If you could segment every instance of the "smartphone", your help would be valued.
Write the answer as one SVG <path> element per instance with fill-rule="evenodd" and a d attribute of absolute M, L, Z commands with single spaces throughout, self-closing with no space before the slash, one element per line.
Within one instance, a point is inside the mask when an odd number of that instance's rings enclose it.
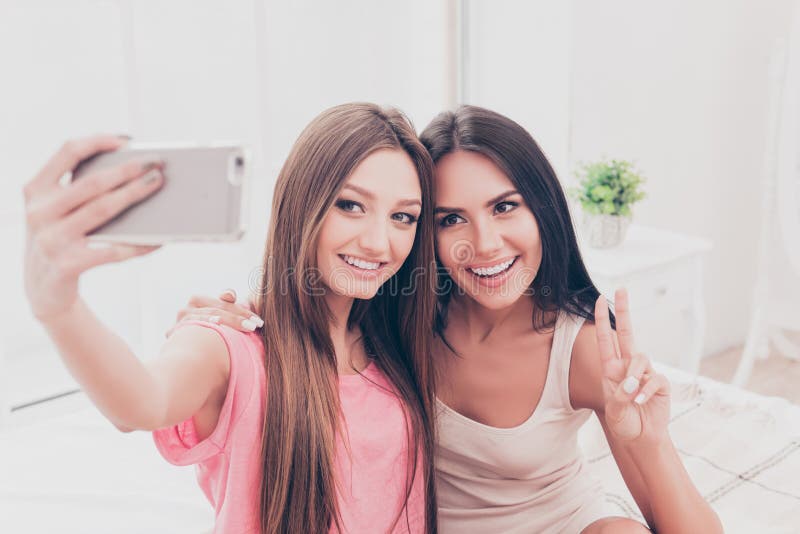
<path fill-rule="evenodd" d="M 160 244 L 179 241 L 235 241 L 243 237 L 246 227 L 246 192 L 250 178 L 251 159 L 249 150 L 237 144 L 191 145 L 149 145 L 132 143 L 116 151 L 97 154 L 80 163 L 72 173 L 73 181 L 96 171 L 134 159 L 142 161 L 162 160 L 165 180 L 160 190 L 89 233 L 90 240 L 139 244 Z"/>

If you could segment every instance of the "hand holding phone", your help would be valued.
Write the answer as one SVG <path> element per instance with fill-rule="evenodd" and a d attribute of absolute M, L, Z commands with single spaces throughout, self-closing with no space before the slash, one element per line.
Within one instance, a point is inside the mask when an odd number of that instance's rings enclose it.
<path fill-rule="evenodd" d="M 143 244 L 160 244 L 173 241 L 232 241 L 241 238 L 245 229 L 245 191 L 249 177 L 249 158 L 245 149 L 235 144 L 195 146 L 163 145 L 139 145 L 131 143 L 116 151 L 100 153 L 83 162 L 72 172 L 72 183 L 76 184 L 90 175 L 129 161 L 159 161 L 166 181 L 157 193 L 123 211 L 90 232 L 91 238 L 95 240 Z"/>
<path fill-rule="evenodd" d="M 25 290 L 34 315 L 44 323 L 68 310 L 78 299 L 78 279 L 81 273 L 96 266 L 119 261 L 149 253 L 159 247 L 124 244 L 113 244 L 100 248 L 89 246 L 87 234 L 130 207 L 157 192 L 163 185 L 162 163 L 158 161 L 132 160 L 102 169 L 66 186 L 62 185 L 62 178 L 86 158 L 98 153 L 117 150 L 127 143 L 125 139 L 113 136 L 97 136 L 67 142 L 24 187 L 26 214 Z"/>

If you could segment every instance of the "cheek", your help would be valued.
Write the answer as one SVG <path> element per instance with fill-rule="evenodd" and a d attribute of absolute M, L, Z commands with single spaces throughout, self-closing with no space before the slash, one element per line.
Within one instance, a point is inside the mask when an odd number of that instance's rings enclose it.
<path fill-rule="evenodd" d="M 357 235 L 359 228 L 355 221 L 350 220 L 332 210 L 323 221 L 318 240 L 317 249 L 318 257 L 324 257 L 336 250 L 349 241 L 353 236 Z"/>
<path fill-rule="evenodd" d="M 476 258 L 475 245 L 468 231 L 459 226 L 457 227 L 448 229 L 437 241 L 437 253 L 442 265 L 454 271 L 464 264 L 468 264 Z"/>
<path fill-rule="evenodd" d="M 327 274 L 332 269 L 336 267 L 337 263 L 333 256 L 335 248 L 333 247 L 329 241 L 326 241 L 325 236 L 320 236 L 316 251 L 316 268 Z"/>
<path fill-rule="evenodd" d="M 526 224 L 519 225 L 516 234 L 516 242 L 521 244 L 521 249 L 532 255 L 535 258 L 541 258 L 542 249 L 541 238 L 536 220 L 531 213 L 530 219 L 526 221 Z"/>
<path fill-rule="evenodd" d="M 416 229 L 401 230 L 398 230 L 392 234 L 390 241 L 392 250 L 393 260 L 399 263 L 403 263 L 409 255 L 413 247 L 416 234 Z"/>
<path fill-rule="evenodd" d="M 531 217 L 530 228 L 527 234 L 529 240 L 537 251 L 541 252 L 541 242 L 539 230 L 538 226 L 536 222 L 535 218 Z"/>
<path fill-rule="evenodd" d="M 324 255 L 324 253 L 332 248 L 333 244 L 333 239 L 337 234 L 337 227 L 340 226 L 335 213 L 331 212 L 325 217 L 321 226 L 317 244 L 317 252 L 319 256 Z"/>
<path fill-rule="evenodd" d="M 317 262 L 325 261 L 331 249 L 329 236 L 325 232 L 321 232 L 319 236 L 317 241 L 316 252 Z"/>
<path fill-rule="evenodd" d="M 453 251 L 453 245 L 455 240 L 449 236 L 448 236 L 446 232 L 441 232 L 437 234 L 436 247 L 437 256 L 441 264 L 446 267 L 452 267 L 457 263 L 454 258 Z"/>

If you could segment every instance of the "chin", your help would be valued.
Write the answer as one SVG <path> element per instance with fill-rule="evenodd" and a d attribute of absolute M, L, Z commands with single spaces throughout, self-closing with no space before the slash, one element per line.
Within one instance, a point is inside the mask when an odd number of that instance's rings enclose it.
<path fill-rule="evenodd" d="M 362 300 L 369 300 L 373 298 L 377 295 L 380 286 L 372 286 L 371 284 L 359 287 L 351 287 L 344 290 L 339 290 L 331 289 L 337 296 Z"/>
<path fill-rule="evenodd" d="M 515 296 L 508 295 L 504 296 L 479 294 L 480 295 L 470 295 L 472 299 L 485 308 L 494 311 L 498 311 L 509 308 L 518 302 L 522 295 L 513 295 Z"/>
<path fill-rule="evenodd" d="M 350 295 L 352 298 L 360 300 L 370 300 L 374 298 L 377 294 L 377 290 L 372 291 L 362 291 L 356 292 L 352 295 Z"/>

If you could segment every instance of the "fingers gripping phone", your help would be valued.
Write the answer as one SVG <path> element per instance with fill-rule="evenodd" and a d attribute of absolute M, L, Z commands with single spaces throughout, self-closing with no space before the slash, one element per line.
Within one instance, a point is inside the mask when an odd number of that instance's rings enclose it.
<path fill-rule="evenodd" d="M 234 241 L 241 238 L 246 228 L 246 191 L 250 177 L 250 153 L 241 145 L 176 146 L 132 144 L 116 151 L 101 153 L 81 162 L 72 173 L 73 181 L 94 172 L 132 160 L 163 162 L 164 183 L 159 191 L 121 213 L 90 233 L 90 238 L 99 241 L 145 244 L 159 244 L 178 241 Z"/>

